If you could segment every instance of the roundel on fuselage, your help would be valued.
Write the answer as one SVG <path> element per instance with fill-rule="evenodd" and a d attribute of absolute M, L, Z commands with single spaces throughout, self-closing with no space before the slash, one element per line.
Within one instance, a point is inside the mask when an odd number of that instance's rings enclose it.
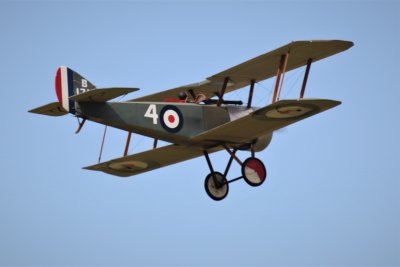
<path fill-rule="evenodd" d="M 183 117 L 181 112 L 176 106 L 168 105 L 164 107 L 163 107 L 160 113 L 160 118 L 161 126 L 167 131 L 171 133 L 176 133 L 180 131 L 183 126 Z"/>

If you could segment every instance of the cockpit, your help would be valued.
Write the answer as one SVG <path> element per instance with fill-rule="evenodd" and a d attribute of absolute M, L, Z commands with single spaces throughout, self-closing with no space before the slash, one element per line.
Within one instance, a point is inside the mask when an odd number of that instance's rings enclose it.
<path fill-rule="evenodd" d="M 172 97 L 166 98 L 162 101 L 164 102 L 183 103 L 193 103 L 207 105 L 214 105 L 218 103 L 218 99 L 207 98 L 206 95 L 202 94 L 201 93 L 196 96 L 194 100 L 193 100 L 188 96 L 186 92 L 182 91 L 178 94 L 177 98 Z M 243 105 L 243 102 L 240 100 L 222 100 L 221 104 L 228 105 Z"/>

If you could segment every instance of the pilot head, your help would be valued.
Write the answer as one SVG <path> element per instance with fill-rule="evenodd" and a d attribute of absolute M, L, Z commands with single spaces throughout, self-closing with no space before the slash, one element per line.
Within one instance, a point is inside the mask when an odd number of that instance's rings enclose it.
<path fill-rule="evenodd" d="M 180 92 L 179 95 L 179 99 L 182 100 L 186 100 L 187 96 L 186 92 Z"/>

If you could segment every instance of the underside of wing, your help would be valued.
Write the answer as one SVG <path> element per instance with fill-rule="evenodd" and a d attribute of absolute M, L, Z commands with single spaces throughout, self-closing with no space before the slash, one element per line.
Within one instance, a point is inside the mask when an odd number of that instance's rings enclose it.
<path fill-rule="evenodd" d="M 315 62 L 321 59 L 328 57 L 346 50 L 354 44 L 348 41 L 334 40 L 325 40 L 321 41 L 317 40 L 315 41 L 298 41 L 292 42 L 277 49 L 252 59 L 209 77 L 203 82 L 186 85 L 154 94 L 134 99 L 130 101 L 162 101 L 167 98 L 174 98 L 178 97 L 179 93 L 183 91 L 187 92 L 188 96 L 193 99 L 200 94 L 209 98 L 220 92 L 226 77 L 228 77 L 229 81 L 225 92 L 227 93 L 244 87 L 250 84 L 252 80 L 258 82 L 275 76 L 281 60 L 281 56 L 289 53 L 286 72 L 300 67 L 306 65 L 309 59 Z"/>
<path fill-rule="evenodd" d="M 191 141 L 195 143 L 212 144 L 228 143 L 237 144 L 245 144 L 263 135 L 273 132 L 273 131 L 287 126 L 296 122 L 334 107 L 340 104 L 341 102 L 332 100 L 316 99 L 301 99 L 297 100 L 282 100 L 274 103 L 266 107 L 257 110 L 241 118 L 225 124 L 194 137 Z"/>
<path fill-rule="evenodd" d="M 166 166 L 198 157 L 203 155 L 203 150 L 198 147 L 190 147 L 175 145 L 170 145 L 163 147 L 150 150 L 128 156 L 115 159 L 109 161 L 86 167 L 84 169 L 99 171 L 118 176 L 125 177 L 147 172 L 158 168 Z M 220 150 L 215 148 L 207 151 L 210 153 Z"/>

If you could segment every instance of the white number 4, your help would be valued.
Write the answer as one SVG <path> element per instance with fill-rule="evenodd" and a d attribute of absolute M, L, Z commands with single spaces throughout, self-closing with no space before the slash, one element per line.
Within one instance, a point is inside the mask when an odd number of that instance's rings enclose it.
<path fill-rule="evenodd" d="M 154 104 L 150 104 L 145 114 L 144 113 L 144 117 L 148 118 L 152 118 L 153 120 L 153 124 L 157 124 L 158 116 L 156 109 L 156 105 Z"/>

